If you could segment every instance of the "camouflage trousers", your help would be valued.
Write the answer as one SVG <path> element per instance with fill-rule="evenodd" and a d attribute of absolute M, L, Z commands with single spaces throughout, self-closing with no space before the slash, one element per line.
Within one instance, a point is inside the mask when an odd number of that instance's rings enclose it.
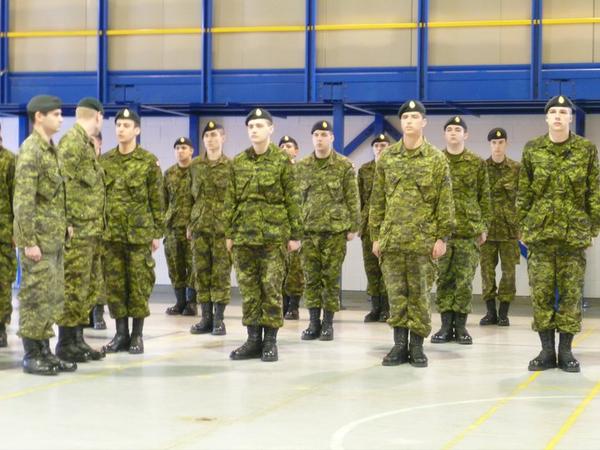
<path fill-rule="evenodd" d="M 528 272 L 533 311 L 533 322 L 532 327 L 534 331 L 542 331 L 555 329 L 561 332 L 574 334 L 581 331 L 583 290 L 586 264 L 585 249 L 568 247 L 560 243 L 550 242 L 545 242 L 529 246 L 528 265 Z M 558 292 L 558 303 L 556 306 L 556 292 Z"/>
<path fill-rule="evenodd" d="M 282 287 L 285 265 L 286 249 L 284 245 L 274 245 L 257 246 L 233 245 L 233 260 L 237 278 L 242 297 L 242 325 L 247 326 L 264 326 L 274 328 L 279 328 L 283 326 L 282 296 Z"/>
<path fill-rule="evenodd" d="M 16 276 L 17 262 L 15 250 L 11 243 L 1 243 L 0 246 L 0 324 L 4 323 L 8 324 L 10 321 L 12 310 L 12 284 L 14 281 Z"/>
<path fill-rule="evenodd" d="M 293 296 L 302 297 L 304 290 L 304 275 L 301 260 L 300 251 L 287 253 L 284 279 L 283 294 L 287 296 Z"/>
<path fill-rule="evenodd" d="M 192 242 L 193 264 L 195 287 L 197 294 L 197 302 L 202 303 L 212 302 L 217 303 L 229 304 L 231 296 L 231 266 L 232 268 L 231 256 L 227 250 L 224 236 L 216 236 L 206 233 L 194 233 Z"/>
<path fill-rule="evenodd" d="M 340 292 L 340 282 L 342 266 L 346 253 L 346 232 L 331 234 L 327 233 L 307 235 L 302 242 L 301 255 L 305 279 L 305 307 L 310 308 L 321 308 L 328 311 L 336 312 L 340 310 L 339 296 Z"/>
<path fill-rule="evenodd" d="M 19 336 L 35 340 L 51 339 L 54 335 L 53 327 L 62 313 L 64 302 L 64 284 L 63 253 L 62 249 L 53 253 L 46 253 L 42 248 L 42 257 L 40 261 L 35 262 L 24 256 L 24 249 L 19 249 L 21 272 L 21 284 L 18 296 L 19 300 Z"/>
<path fill-rule="evenodd" d="M 363 261 L 367 279 L 367 294 L 370 296 L 386 296 L 386 291 L 379 260 L 372 252 L 372 242 L 367 233 L 362 235 L 362 245 Z"/>
<path fill-rule="evenodd" d="M 105 242 L 106 251 L 104 265 L 104 270 L 106 283 L 107 301 L 111 317 L 117 319 L 126 317 L 143 318 L 150 315 L 148 301 L 153 289 L 155 280 L 155 263 L 151 250 L 151 244 L 131 244 L 116 242 Z"/>
<path fill-rule="evenodd" d="M 427 337 L 431 331 L 431 311 L 430 306 L 431 292 L 436 276 L 436 265 L 429 254 L 419 254 L 411 252 L 390 252 L 383 253 L 381 260 L 381 266 L 387 290 L 390 306 L 390 316 L 387 323 L 393 327 L 407 328 L 419 336 Z"/>
<path fill-rule="evenodd" d="M 459 313 L 467 314 L 471 312 L 472 300 L 472 284 L 479 259 L 480 252 L 478 244 L 474 238 L 463 239 L 453 238 L 447 244 L 447 251 L 445 255 L 439 259 L 438 266 L 438 278 L 436 296 L 436 305 L 439 313 L 451 311 Z"/>
<path fill-rule="evenodd" d="M 89 313 L 96 303 L 96 299 L 101 295 L 103 273 L 101 264 L 100 239 L 95 237 L 75 238 L 66 241 L 64 253 L 64 277 L 65 283 L 64 287 L 65 297 L 64 308 L 57 322 L 58 326 L 73 327 L 81 325 L 87 325 L 89 321 Z"/>
<path fill-rule="evenodd" d="M 173 288 L 180 288 L 193 287 L 192 250 L 191 243 L 186 237 L 186 232 L 185 228 L 178 228 L 168 230 L 165 236 L 164 243 L 164 249 L 167 262 L 169 277 Z"/>
<path fill-rule="evenodd" d="M 98 242 L 98 247 L 97 247 L 99 254 L 100 273 L 99 290 L 96 297 L 93 302 L 94 305 L 106 305 L 107 303 L 106 281 L 104 268 L 106 255 L 106 247 L 107 243 L 101 239 Z"/>
<path fill-rule="evenodd" d="M 482 284 L 482 297 L 484 302 L 490 300 L 496 300 L 502 302 L 511 302 L 514 300 L 516 291 L 516 282 L 515 278 L 516 268 L 520 260 L 520 253 L 517 239 L 509 241 L 486 241 L 481 247 L 481 255 L 480 259 Z M 502 275 L 498 286 L 496 283 L 496 267 L 500 260 Z"/>

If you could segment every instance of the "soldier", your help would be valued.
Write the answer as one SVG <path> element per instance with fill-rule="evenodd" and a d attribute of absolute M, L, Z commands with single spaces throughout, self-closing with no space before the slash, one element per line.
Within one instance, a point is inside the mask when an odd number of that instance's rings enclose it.
<path fill-rule="evenodd" d="M 483 298 L 486 304 L 487 313 L 480 321 L 480 326 L 488 325 L 509 326 L 508 312 L 510 304 L 514 299 L 516 290 L 515 277 L 515 269 L 520 259 L 520 252 L 518 242 L 518 227 L 516 213 L 516 198 L 520 164 L 506 156 L 507 134 L 503 128 L 494 128 L 488 134 L 491 150 L 491 157 L 486 160 L 486 165 L 490 184 L 491 212 L 490 226 L 487 240 L 481 247 L 481 270 Z M 499 259 L 501 263 L 502 276 L 498 288 L 496 284 L 496 269 Z M 497 312 L 496 308 L 496 300 L 500 301 Z"/>
<path fill-rule="evenodd" d="M 12 284 L 15 279 L 16 273 L 16 258 L 13 234 L 13 221 L 14 217 L 13 210 L 14 177 L 15 173 L 15 157 L 13 153 L 3 147 L 1 134 L 0 137 L 0 347 L 7 347 L 7 340 L 6 325 L 10 323 L 12 308 Z"/>
<path fill-rule="evenodd" d="M 27 106 L 28 115 L 34 130 L 22 144 L 16 163 L 14 197 L 14 229 L 16 244 L 19 249 L 22 279 L 18 296 L 20 303 L 18 335 L 22 338 L 25 354 L 23 360 L 23 372 L 39 375 L 55 375 L 61 371 L 73 371 L 77 369 L 76 363 L 64 361 L 52 354 L 48 339 L 54 336 L 53 326 L 62 311 L 64 300 L 63 248 L 67 231 L 65 212 L 65 192 L 57 150 L 51 138 L 60 128 L 62 121 L 61 100 L 55 96 L 40 95 L 32 98 Z"/>
<path fill-rule="evenodd" d="M 107 353 L 127 351 L 131 354 L 143 353 L 143 332 L 144 318 L 150 315 L 148 302 L 155 280 L 153 252 L 158 250 L 163 233 L 164 209 L 162 175 L 157 158 L 137 144 L 136 139 L 141 131 L 140 117 L 135 111 L 125 108 L 118 112 L 115 118 L 118 146 L 102 156 L 101 163 L 106 173 L 106 213 L 107 227 L 105 241 L 105 274 L 107 297 L 110 314 L 116 321 L 116 335 L 104 348 Z M 133 318 L 131 337 L 129 331 L 128 316 Z"/>
<path fill-rule="evenodd" d="M 274 129 L 270 112 L 256 107 L 248 115 L 245 121 L 251 146 L 233 159 L 233 176 L 226 197 L 226 241 L 228 250 L 233 252 L 233 259 L 243 300 L 242 307 L 243 316 L 242 323 L 247 327 L 248 339 L 243 345 L 231 353 L 230 358 L 236 360 L 260 357 L 264 361 L 275 361 L 279 358 L 276 343 L 277 330 L 283 325 L 281 290 L 283 282 L 286 252 L 298 251 L 300 244 L 299 238 L 301 233 L 298 195 L 289 158 L 270 140 Z M 264 328 L 264 342 L 261 334 Z"/>
<path fill-rule="evenodd" d="M 359 204 L 357 182 L 352 162 L 335 152 L 332 147 L 334 140 L 331 124 L 327 121 L 318 121 L 311 129 L 314 152 L 299 162 L 297 171 L 301 202 L 301 209 L 303 220 L 303 246 L 301 254 L 306 283 L 306 297 L 305 302 L 310 314 L 309 326 L 302 334 L 302 340 L 313 340 L 318 338 L 323 341 L 332 341 L 334 336 L 333 323 L 334 314 L 340 309 L 339 298 L 341 270 L 346 251 L 346 242 L 353 240 L 360 227 Z M 323 310 L 323 318 L 321 323 L 321 310 Z"/>
<path fill-rule="evenodd" d="M 548 133 L 528 142 L 524 147 L 517 199 L 517 210 L 522 238 L 529 250 L 528 270 L 533 308 L 533 330 L 539 333 L 542 349 L 538 356 L 529 362 L 529 370 L 538 371 L 558 367 L 567 372 L 580 372 L 580 365 L 572 353 L 572 341 L 575 333 L 580 331 L 582 318 L 581 305 L 582 301 L 586 261 L 585 250 L 600 230 L 600 180 L 597 147 L 586 139 L 571 132 L 570 127 L 575 106 L 568 97 L 560 95 L 550 99 L 545 106 Z M 555 330 L 559 332 L 558 365 L 555 346 Z"/>
<path fill-rule="evenodd" d="M 485 161 L 465 147 L 465 141 L 468 137 L 467 126 L 462 117 L 456 116 L 447 121 L 444 127 L 444 134 L 447 146 L 444 153 L 448 160 L 451 174 L 456 223 L 456 228 L 447 245 L 447 253 L 439 260 L 436 300 L 437 308 L 441 315 L 442 326 L 431 338 L 431 343 L 444 343 L 455 339 L 459 344 L 468 345 L 472 344 L 472 338 L 466 328 L 466 321 L 472 305 L 472 283 L 479 260 L 479 248 L 486 240 L 490 217 L 490 201 L 489 184 Z"/>
<path fill-rule="evenodd" d="M 361 221 L 360 236 L 362 241 L 363 261 L 367 278 L 367 293 L 370 297 L 371 305 L 371 310 L 364 318 L 364 322 L 386 322 L 389 317 L 389 304 L 382 274 L 378 258 L 372 253 L 372 244 L 368 228 L 370 201 L 375 173 L 376 163 L 379 159 L 383 150 L 390 145 L 390 139 L 384 134 L 380 134 L 371 142 L 371 146 L 374 156 L 373 160 L 362 165 L 358 172 L 358 187 L 360 200 L 361 216 Z"/>
<path fill-rule="evenodd" d="M 387 148 L 377 163 L 369 216 L 369 226 L 373 243 L 373 253 L 379 258 L 391 307 L 389 323 L 394 329 L 394 345 L 381 363 L 386 366 L 397 365 L 410 361 L 414 367 L 426 367 L 428 362 L 423 350 L 423 341 L 431 331 L 430 294 L 436 275 L 436 260 L 446 252 L 446 243 L 452 233 L 455 224 L 451 182 L 447 160 L 441 152 L 423 138 L 423 130 L 427 123 L 425 106 L 415 100 L 404 102 L 399 111 L 403 136 L 401 141 Z"/>
<path fill-rule="evenodd" d="M 289 252 L 286 258 L 286 265 L 283 290 L 283 311 L 285 320 L 299 320 L 299 306 L 304 290 L 304 276 L 301 261 L 300 252 Z M 296 163 L 296 159 L 299 153 L 299 147 L 297 141 L 292 137 L 285 135 L 279 140 L 279 147 L 284 150 L 294 165 Z M 295 172 L 296 166 L 293 167 Z"/>
<path fill-rule="evenodd" d="M 214 121 L 209 121 L 203 130 L 202 137 L 206 153 L 206 157 L 193 159 L 191 170 L 193 204 L 187 233 L 192 240 L 194 278 L 202 315 L 201 321 L 191 327 L 190 332 L 194 334 L 202 334 L 225 335 L 224 312 L 231 299 L 230 279 L 231 275 L 231 256 L 225 245 L 225 196 L 231 177 L 231 161 L 223 153 L 225 134 L 223 127 Z"/>
<path fill-rule="evenodd" d="M 167 315 L 176 315 L 193 316 L 197 315 L 196 292 L 193 285 L 192 252 L 190 240 L 186 237 L 186 228 L 189 222 L 192 205 L 190 166 L 192 162 L 193 150 L 193 144 L 188 138 L 182 137 L 175 141 L 174 146 L 177 163 L 166 170 L 164 174 L 164 194 L 166 207 L 164 248 L 168 266 L 169 277 L 175 293 L 176 304 L 166 309 Z"/>
<path fill-rule="evenodd" d="M 92 137 L 98 133 L 102 127 L 104 112 L 103 106 L 97 99 L 87 97 L 79 102 L 75 111 L 76 123 L 59 141 L 58 152 L 65 184 L 66 217 L 69 233 L 64 252 L 65 302 L 63 311 L 57 321 L 59 328 L 59 336 L 56 348 L 56 355 L 63 360 L 75 362 L 83 362 L 102 359 L 105 354 L 90 347 L 85 341 L 83 335 L 83 327 L 89 323 L 89 315 L 102 288 L 101 244 L 104 227 L 104 174 L 97 157 Z"/>

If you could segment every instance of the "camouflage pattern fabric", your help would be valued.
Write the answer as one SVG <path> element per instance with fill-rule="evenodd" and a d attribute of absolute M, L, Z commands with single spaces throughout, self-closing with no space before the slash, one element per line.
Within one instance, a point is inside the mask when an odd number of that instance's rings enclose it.
<path fill-rule="evenodd" d="M 520 260 L 520 252 L 517 240 L 505 241 L 491 241 L 487 240 L 480 248 L 481 253 L 480 257 L 482 284 L 482 298 L 484 302 L 488 300 L 496 300 L 500 302 L 511 302 L 514 300 L 516 291 L 516 265 L 518 265 Z M 502 274 L 498 286 L 496 283 L 496 267 L 500 260 Z"/>
<path fill-rule="evenodd" d="M 16 255 L 13 243 L 13 222 L 14 218 L 13 209 L 14 180 L 15 172 L 15 158 L 14 154 L 0 145 L 0 323 L 9 323 L 12 311 L 12 284 L 15 279 L 16 273 Z"/>
<path fill-rule="evenodd" d="M 194 283 L 193 279 L 192 250 L 192 243 L 186 238 L 186 228 L 179 228 L 177 229 L 167 229 L 164 241 L 164 250 L 167 262 L 169 276 L 171 283 L 174 288 L 184 288 L 188 287 L 193 288 Z"/>
<path fill-rule="evenodd" d="M 493 241 L 506 241 L 518 239 L 518 222 L 516 206 L 516 202 L 519 174 L 521 164 L 506 157 L 502 163 L 496 163 L 490 158 L 486 159 L 486 164 L 490 187 L 491 212 L 490 223 L 488 231 L 488 240 Z"/>
<path fill-rule="evenodd" d="M 438 260 L 438 276 L 436 296 L 436 305 L 439 312 L 443 312 L 452 311 L 467 314 L 471 312 L 472 296 L 472 283 L 479 260 L 479 247 L 474 238 L 466 239 L 453 238 L 447 244 L 447 253 Z"/>
<path fill-rule="evenodd" d="M 231 296 L 231 269 L 232 265 L 231 256 L 227 250 L 224 237 L 217 236 L 207 233 L 198 232 L 193 234 L 192 246 L 193 256 L 193 265 L 195 272 L 195 287 L 197 294 L 197 301 L 200 303 L 212 302 L 217 303 L 229 304 Z"/>
<path fill-rule="evenodd" d="M 293 252 L 287 252 L 285 263 L 285 270 L 283 290 L 283 294 L 287 296 L 295 296 L 302 297 L 304 290 L 304 275 L 300 253 L 300 251 Z"/>
<path fill-rule="evenodd" d="M 0 243 L 0 323 L 10 323 L 11 314 L 12 312 L 12 284 L 15 280 L 17 265 L 16 253 L 12 243 Z"/>

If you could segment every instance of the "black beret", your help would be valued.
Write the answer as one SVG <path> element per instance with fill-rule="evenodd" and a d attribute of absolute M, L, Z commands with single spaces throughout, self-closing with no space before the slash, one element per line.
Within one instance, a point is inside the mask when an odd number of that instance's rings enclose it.
<path fill-rule="evenodd" d="M 286 135 L 282 137 L 279 142 L 279 144 L 280 148 L 282 144 L 290 142 L 294 144 L 297 148 L 299 147 L 297 141 L 293 138 L 287 135 Z"/>
<path fill-rule="evenodd" d="M 77 105 L 77 107 L 81 107 L 91 109 L 101 113 L 104 114 L 104 110 L 103 106 L 101 102 L 95 98 L 91 97 L 86 97 L 82 99 L 81 99 Z"/>
<path fill-rule="evenodd" d="M 249 121 L 259 119 L 265 119 L 270 121 L 271 123 L 273 120 L 271 115 L 266 109 L 256 108 L 252 110 L 251 110 L 249 114 L 247 116 L 245 120 L 245 124 L 247 125 Z"/>
<path fill-rule="evenodd" d="M 40 112 L 45 113 L 61 108 L 62 103 L 59 97 L 48 95 L 37 95 L 30 100 L 27 105 L 27 112 L 30 113 Z"/>
<path fill-rule="evenodd" d="M 333 128 L 330 122 L 326 121 L 317 121 L 313 126 L 311 130 L 311 134 L 318 130 L 321 131 L 328 131 L 333 132 Z"/>
<path fill-rule="evenodd" d="M 574 110 L 575 107 L 571 100 L 568 97 L 561 95 L 555 96 L 548 100 L 545 106 L 544 112 L 547 113 L 549 109 L 556 106 L 561 107 L 566 107 L 570 108 Z"/>
<path fill-rule="evenodd" d="M 400 118 L 404 113 L 409 112 L 418 112 L 424 115 L 426 114 L 426 110 L 423 104 L 417 100 L 409 100 L 404 103 L 400 108 L 398 114 Z"/>
<path fill-rule="evenodd" d="M 115 122 L 120 119 L 128 119 L 134 121 L 137 126 L 140 126 L 141 122 L 141 120 L 138 114 L 133 110 L 126 108 L 117 112 L 116 116 L 115 117 Z"/>
<path fill-rule="evenodd" d="M 465 130 L 463 131 L 467 131 L 467 125 L 465 121 L 459 116 L 454 116 L 447 121 L 444 126 L 444 130 L 450 125 L 456 125 L 460 126 Z"/>
<path fill-rule="evenodd" d="M 217 122 L 211 120 L 207 123 L 202 132 L 202 137 L 204 137 L 205 133 L 209 131 L 213 131 L 214 130 L 219 129 L 223 130 L 224 129 L 222 125 L 217 123 Z"/>
<path fill-rule="evenodd" d="M 379 134 L 376 138 L 372 140 L 370 145 L 372 146 L 376 143 L 378 143 L 385 142 L 390 143 L 390 141 L 388 137 L 384 134 Z"/>
<path fill-rule="evenodd" d="M 188 145 L 188 146 L 193 148 L 193 144 L 189 138 L 185 137 L 179 137 L 175 142 L 173 146 L 174 148 L 178 145 Z"/>
<path fill-rule="evenodd" d="M 496 139 L 507 139 L 507 133 L 505 129 L 501 128 L 494 128 L 488 133 L 487 140 L 490 141 Z"/>

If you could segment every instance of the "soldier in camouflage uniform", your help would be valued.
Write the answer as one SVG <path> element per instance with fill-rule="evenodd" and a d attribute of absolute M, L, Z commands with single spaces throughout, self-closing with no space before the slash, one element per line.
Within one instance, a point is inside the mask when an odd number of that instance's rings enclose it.
<path fill-rule="evenodd" d="M 490 185 L 491 209 L 491 216 L 489 232 L 486 242 L 481 246 L 481 271 L 483 299 L 486 303 L 487 313 L 480 321 L 480 326 L 488 325 L 509 326 L 508 312 L 510 304 L 514 299 L 516 290 L 515 273 L 516 266 L 519 262 L 520 256 L 518 241 L 518 227 L 516 213 L 516 200 L 520 163 L 514 161 L 506 156 L 507 134 L 503 128 L 493 128 L 488 135 L 491 148 L 491 157 L 486 160 L 487 169 Z M 496 267 L 500 259 L 502 274 L 499 286 L 496 285 Z M 496 300 L 500 301 L 498 311 L 496 309 Z"/>
<path fill-rule="evenodd" d="M 402 104 L 399 112 L 403 137 L 401 141 L 387 148 L 377 163 L 369 216 L 369 226 L 373 243 L 373 252 L 380 260 L 390 304 L 390 318 L 388 322 L 394 329 L 394 345 L 381 363 L 386 366 L 397 365 L 408 362 L 415 367 L 426 367 L 428 362 L 423 350 L 423 341 L 431 331 L 430 295 L 436 276 L 436 260 L 446 252 L 446 242 L 452 233 L 455 224 L 451 182 L 447 159 L 441 152 L 423 138 L 423 130 L 427 123 L 425 107 L 415 99 Z"/>
<path fill-rule="evenodd" d="M 85 341 L 83 335 L 83 327 L 89 323 L 89 315 L 102 288 L 102 273 L 100 248 L 104 229 L 104 174 L 96 155 L 92 136 L 96 135 L 102 127 L 104 111 L 102 104 L 94 98 L 83 98 L 76 108 L 76 124 L 59 140 L 58 151 L 65 183 L 66 217 L 70 237 L 65 244 L 64 258 L 65 300 L 64 310 L 57 321 L 60 331 L 55 353 L 62 359 L 74 362 L 84 362 L 103 358 L 104 354 L 90 347 Z"/>
<path fill-rule="evenodd" d="M 371 310 L 364 318 L 364 322 L 386 322 L 389 317 L 389 304 L 382 274 L 378 259 L 372 252 L 372 243 L 368 229 L 370 198 L 374 180 L 376 163 L 379 159 L 383 150 L 390 145 L 390 141 L 388 137 L 383 134 L 379 134 L 371 143 L 374 156 L 374 160 L 364 164 L 360 168 L 358 172 L 358 187 L 360 200 L 361 220 L 360 236 L 362 241 L 363 259 L 365 270 L 367 277 L 367 293 L 370 297 L 371 305 Z"/>
<path fill-rule="evenodd" d="M 490 219 L 490 202 L 489 183 L 485 161 L 465 147 L 465 141 L 468 136 L 466 123 L 461 117 L 455 116 L 447 121 L 444 127 L 445 138 L 447 146 L 444 153 L 448 160 L 451 174 L 456 223 L 456 229 L 448 243 L 446 254 L 439 260 L 436 299 L 437 308 L 441 315 L 442 326 L 431 338 L 431 343 L 444 343 L 455 339 L 459 344 L 468 345 L 472 344 L 472 338 L 466 328 L 466 321 L 472 305 L 472 283 L 479 260 L 479 246 L 485 242 Z"/>
<path fill-rule="evenodd" d="M 14 177 L 15 173 L 15 155 L 2 146 L 2 138 L 0 135 L 0 347 L 7 347 L 7 339 L 6 326 L 10 321 L 12 310 L 12 284 L 16 275 L 16 257 L 13 236 L 13 221 L 14 217 L 13 210 Z"/>
<path fill-rule="evenodd" d="M 302 340 L 313 340 L 318 338 L 323 341 L 333 340 L 334 332 L 332 324 L 335 312 L 340 310 L 339 297 L 341 271 L 346 252 L 346 242 L 354 239 L 359 229 L 360 223 L 358 191 L 355 173 L 351 161 L 334 151 L 332 147 L 334 137 L 331 124 L 326 121 L 318 121 L 311 129 L 314 153 L 298 162 L 297 177 L 300 190 L 301 212 L 303 219 L 303 245 L 301 254 L 306 283 L 305 303 L 309 310 L 310 320 L 309 326 L 302 334 Z M 321 323 L 321 310 L 323 310 L 323 318 Z"/>
<path fill-rule="evenodd" d="M 191 242 L 186 236 L 192 205 L 190 166 L 192 162 L 193 150 L 193 144 L 187 137 L 181 137 L 175 141 L 174 146 L 177 163 L 166 170 L 164 174 L 164 194 L 166 206 L 164 247 L 170 280 L 175 292 L 176 302 L 174 306 L 167 308 L 166 313 L 170 315 L 176 315 L 193 316 L 197 315 L 196 294 L 193 283 L 192 256 Z"/>
<path fill-rule="evenodd" d="M 137 144 L 136 139 L 140 132 L 140 118 L 136 112 L 126 108 L 117 113 L 115 121 L 118 146 L 102 156 L 101 162 L 106 178 L 106 214 L 107 226 L 105 238 L 105 275 L 107 298 L 110 314 L 116 321 L 117 330 L 114 337 L 104 348 L 107 353 L 126 351 L 132 354 L 143 353 L 143 332 L 144 318 L 150 315 L 148 303 L 155 281 L 155 263 L 152 253 L 158 249 L 163 232 L 164 216 L 164 205 L 162 175 L 158 160 L 154 155 Z M 132 332 L 130 337 L 128 317 L 132 317 Z"/>
<path fill-rule="evenodd" d="M 582 313 L 581 309 L 586 263 L 585 250 L 600 230 L 600 181 L 598 153 L 594 144 L 570 131 L 574 107 L 570 99 L 561 95 L 550 98 L 545 107 L 548 133 L 528 142 L 523 151 L 517 198 L 517 209 L 522 239 L 529 249 L 528 270 L 533 308 L 533 330 L 539 333 L 542 346 L 540 354 L 529 363 L 529 370 L 536 371 L 557 367 L 568 372 L 580 372 L 580 365 L 571 352 L 574 334 L 581 330 Z M 560 333 L 557 358 L 555 344 L 555 331 Z"/>
<path fill-rule="evenodd" d="M 223 153 L 223 145 L 225 141 L 225 134 L 222 126 L 213 121 L 209 121 L 202 132 L 203 143 L 206 150 L 206 156 L 195 158 L 191 167 L 193 206 L 187 230 L 192 242 L 194 277 L 202 314 L 202 320 L 191 327 L 190 332 L 194 334 L 202 334 L 225 335 L 224 312 L 231 299 L 230 279 L 231 275 L 231 256 L 225 245 L 225 227 L 226 214 L 224 208 L 225 197 L 231 177 L 231 161 Z"/>
<path fill-rule="evenodd" d="M 285 320 L 299 320 L 299 308 L 300 300 L 304 292 L 304 276 L 301 261 L 300 252 L 291 252 L 287 254 L 283 291 L 283 311 Z M 285 135 L 279 140 L 279 147 L 284 150 L 290 159 L 293 165 L 296 163 L 296 159 L 299 153 L 299 147 L 297 141 L 292 137 Z M 294 172 L 297 166 L 294 165 Z"/>
<path fill-rule="evenodd" d="M 301 232 L 298 194 L 293 174 L 293 167 L 287 156 L 271 140 L 273 129 L 272 117 L 265 109 L 254 108 L 245 119 L 249 137 L 252 145 L 233 159 L 233 173 L 225 204 L 226 224 L 225 236 L 228 250 L 233 251 L 233 260 L 242 297 L 243 324 L 248 329 L 248 339 L 242 346 L 232 352 L 230 358 L 236 360 L 260 357 L 264 361 L 276 361 L 278 357 L 276 342 L 277 331 L 283 324 L 281 292 L 284 274 L 286 251 L 297 251 L 300 246 L 299 237 Z M 264 328 L 264 341 L 261 333 Z"/>
<path fill-rule="evenodd" d="M 16 244 L 19 249 L 22 279 L 19 294 L 19 335 L 22 339 L 24 347 L 23 370 L 27 373 L 39 375 L 55 375 L 60 371 L 74 371 L 77 367 L 76 363 L 64 361 L 52 354 L 49 345 L 49 338 L 54 337 L 53 326 L 62 312 L 64 301 L 63 248 L 67 231 L 65 212 L 65 194 L 58 153 L 51 138 L 60 128 L 62 121 L 61 101 L 57 97 L 42 95 L 31 98 L 27 106 L 28 115 L 34 130 L 22 144 L 17 160 L 13 203 L 14 209 L 14 229 Z"/>

